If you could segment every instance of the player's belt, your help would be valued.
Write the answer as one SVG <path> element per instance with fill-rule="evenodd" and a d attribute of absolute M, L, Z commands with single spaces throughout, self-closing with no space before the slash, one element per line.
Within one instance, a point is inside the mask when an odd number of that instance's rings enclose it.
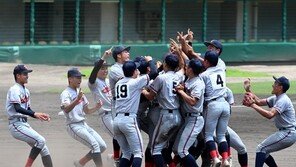
<path fill-rule="evenodd" d="M 123 114 L 125 116 L 129 116 L 131 114 L 129 113 L 116 113 L 116 116 L 120 114 Z"/>
<path fill-rule="evenodd" d="M 280 132 L 282 130 L 296 130 L 296 127 L 294 126 L 289 126 L 291 127 L 287 127 L 279 128 Z"/>
<path fill-rule="evenodd" d="M 202 113 L 185 113 L 185 117 L 195 117 L 202 116 Z"/>
<path fill-rule="evenodd" d="M 27 117 L 16 117 L 12 118 L 9 118 L 9 123 L 22 122 L 27 122 Z"/>

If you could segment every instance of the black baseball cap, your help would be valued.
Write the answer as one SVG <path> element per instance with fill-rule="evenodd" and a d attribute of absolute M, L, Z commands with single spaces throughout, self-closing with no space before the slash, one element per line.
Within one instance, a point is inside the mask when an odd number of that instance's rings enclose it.
<path fill-rule="evenodd" d="M 141 65 L 137 62 L 131 61 L 126 61 L 123 65 L 122 67 L 125 77 L 131 77 L 136 69 Z"/>
<path fill-rule="evenodd" d="M 149 63 L 145 60 L 144 56 L 137 56 L 134 60 L 134 62 L 139 63 L 139 65 L 138 69 L 140 72 L 140 74 L 146 74 L 147 71 L 147 67 L 149 67 Z"/>
<path fill-rule="evenodd" d="M 220 51 L 219 55 L 222 51 L 223 47 L 222 43 L 218 40 L 213 40 L 209 41 L 205 41 L 204 44 L 204 45 L 208 47 L 209 45 L 213 45 L 214 46 L 218 49 L 220 49 Z"/>
<path fill-rule="evenodd" d="M 124 51 L 130 51 L 131 47 L 129 46 L 125 47 L 125 46 L 120 45 L 115 47 L 114 47 L 112 51 L 112 55 L 115 60 L 117 60 L 117 55 Z"/>
<path fill-rule="evenodd" d="M 68 79 L 70 77 L 77 77 L 86 76 L 84 74 L 80 74 L 82 73 L 77 69 L 79 68 L 72 68 L 68 70 L 67 75 Z"/>
<path fill-rule="evenodd" d="M 285 77 L 284 76 L 277 78 L 274 76 L 273 75 L 274 80 L 278 83 L 283 87 L 283 92 L 285 92 L 289 89 L 290 85 L 290 84 L 289 80 Z"/>
<path fill-rule="evenodd" d="M 29 73 L 33 71 L 33 70 L 28 69 L 25 65 L 21 64 L 20 64 L 16 66 L 15 67 L 13 73 L 15 76 L 16 74 Z"/>
<path fill-rule="evenodd" d="M 216 66 L 218 62 L 219 57 L 217 56 L 219 56 L 216 52 L 212 51 L 207 51 L 205 54 L 205 55 L 204 59 L 209 61 L 211 65 L 212 66 Z"/>

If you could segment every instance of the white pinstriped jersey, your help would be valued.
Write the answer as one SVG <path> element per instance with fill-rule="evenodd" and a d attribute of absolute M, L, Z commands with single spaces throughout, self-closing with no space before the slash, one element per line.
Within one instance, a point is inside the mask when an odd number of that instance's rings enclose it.
<path fill-rule="evenodd" d="M 185 76 L 180 74 L 180 73 L 172 71 L 169 71 L 165 73 L 157 76 L 150 86 L 150 89 L 156 93 L 157 95 L 157 99 L 161 108 L 164 109 L 177 109 L 180 107 L 179 98 L 175 90 L 175 86 L 176 86 L 183 81 L 183 77 Z"/>
<path fill-rule="evenodd" d="M 142 75 L 141 77 L 135 78 L 125 77 L 117 82 L 115 86 L 116 90 L 115 95 L 116 95 L 116 99 L 115 106 L 116 113 L 128 113 L 137 114 L 140 100 L 140 96 L 142 91 L 142 88 L 149 84 L 149 76 L 147 75 Z"/>
<path fill-rule="evenodd" d="M 106 81 L 102 80 L 98 78 L 97 78 L 94 84 L 92 84 L 88 82 L 88 86 L 91 91 L 94 98 L 95 102 L 99 102 L 97 101 L 101 100 L 103 104 L 101 108 L 104 111 L 111 111 L 111 102 L 112 96 L 110 87 L 108 86 L 108 82 L 107 78 Z"/>
<path fill-rule="evenodd" d="M 205 89 L 205 85 L 202 79 L 199 76 L 186 80 L 185 85 L 185 90 L 187 94 L 194 98 L 198 99 L 198 102 L 193 106 L 185 102 L 182 103 L 182 109 L 187 112 L 194 113 L 202 113 L 203 111 L 204 93 Z"/>
<path fill-rule="evenodd" d="M 66 119 L 66 124 L 74 123 L 79 122 L 85 120 L 85 114 L 83 110 L 83 108 L 84 106 L 90 104 L 84 94 L 83 96 L 77 105 L 68 113 L 64 112 Z M 69 87 L 68 87 L 61 93 L 60 97 L 61 101 L 61 106 L 68 105 L 77 98 L 79 91 L 79 89 L 75 90 Z"/>
<path fill-rule="evenodd" d="M 114 63 L 116 64 L 112 65 L 110 69 L 108 74 L 109 78 L 111 92 L 113 97 L 115 96 L 115 85 L 120 79 L 124 77 L 123 69 L 122 68 L 123 64 L 118 63 Z"/>
<path fill-rule="evenodd" d="M 225 71 L 226 70 L 226 66 L 224 61 L 220 58 L 218 58 L 218 62 L 216 66 L 218 68 L 220 68 L 224 70 Z"/>
<path fill-rule="evenodd" d="M 30 94 L 29 90 L 25 87 L 17 83 L 16 83 L 8 90 L 6 102 L 6 107 L 7 115 L 10 117 L 27 117 L 26 115 L 16 112 L 16 111 L 13 105 L 15 103 L 19 103 L 22 108 L 27 109 L 30 107 Z"/>
<path fill-rule="evenodd" d="M 210 67 L 200 75 L 203 80 L 204 80 L 205 84 L 205 101 L 209 101 L 216 98 L 223 97 L 225 97 L 224 96 L 226 92 L 226 81 L 225 70 L 221 68 L 219 68 L 215 66 L 216 67 Z"/>
<path fill-rule="evenodd" d="M 276 109 L 278 113 L 275 117 L 274 120 L 275 125 L 278 129 L 283 128 L 294 126 L 296 126 L 295 113 L 295 111 L 292 103 L 290 98 L 284 93 L 276 97 L 275 95 L 268 98 L 267 99 L 267 103 L 270 108 L 272 108 L 272 107 Z"/>

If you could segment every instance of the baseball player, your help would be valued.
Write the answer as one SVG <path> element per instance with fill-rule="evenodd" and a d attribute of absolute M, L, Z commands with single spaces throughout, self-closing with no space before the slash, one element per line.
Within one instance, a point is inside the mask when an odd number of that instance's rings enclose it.
<path fill-rule="evenodd" d="M 227 132 L 226 136 L 229 140 L 228 141 L 228 149 L 229 161 L 231 165 L 231 152 L 230 147 L 234 148 L 237 151 L 238 155 L 238 161 L 241 166 L 242 167 L 247 167 L 248 165 L 248 156 L 246 147 L 239 136 L 238 135 L 233 129 L 228 126 L 227 127 Z M 232 91 L 227 87 L 226 86 L 226 91 L 225 98 L 227 102 L 231 105 L 235 104 L 234 103 L 234 97 Z"/>
<path fill-rule="evenodd" d="M 104 141 L 98 133 L 90 127 L 88 125 L 85 120 L 85 114 L 89 114 L 94 112 L 98 110 L 102 106 L 102 102 L 99 100 L 93 108 L 89 108 L 89 103 L 86 97 L 81 90 L 80 85 L 82 76 L 86 75 L 81 74 L 77 68 L 70 68 L 67 73 L 69 86 L 62 92 L 60 97 L 61 101 L 61 108 L 65 114 L 67 131 L 71 137 L 85 145 L 92 150 L 77 162 L 76 160 L 73 164 L 77 167 L 84 166 L 88 161 L 91 157 L 97 167 L 102 167 L 101 153 L 106 149 L 106 145 Z"/>
<path fill-rule="evenodd" d="M 149 139 L 145 152 L 145 167 L 149 167 L 153 165 L 153 158 L 151 154 L 151 142 L 156 123 L 155 124 L 155 120 L 158 120 L 159 114 L 159 112 L 155 112 L 151 111 L 154 107 L 150 101 L 142 94 L 141 93 L 139 108 L 137 113 L 137 117 L 139 128 L 149 135 Z M 158 71 L 155 63 L 151 56 L 139 56 L 134 59 L 134 62 L 140 63 L 138 69 L 141 75 L 149 74 L 149 77 L 152 81 L 158 75 Z"/>
<path fill-rule="evenodd" d="M 106 80 L 106 78 L 108 74 L 108 66 L 105 61 L 111 54 L 112 53 L 111 49 L 105 51 L 102 57 L 102 58 L 95 62 L 94 68 L 93 69 L 90 75 L 88 86 L 92 93 L 95 101 L 99 101 L 101 99 L 103 103 L 103 105 L 99 113 L 100 119 L 102 122 L 104 129 L 113 139 L 113 153 L 112 157 L 114 160 L 115 166 L 119 166 L 120 148 L 117 141 L 112 137 L 114 137 L 113 128 L 113 120 L 111 110 L 111 103 L 112 97 L 111 90 L 109 86 L 109 84 Z"/>
<path fill-rule="evenodd" d="M 125 77 L 117 82 L 115 86 L 116 92 L 115 91 L 116 99 L 115 106 L 116 116 L 113 123 L 114 125 L 114 131 L 115 137 L 119 143 L 122 150 L 122 156 L 120 159 L 120 167 L 129 167 L 131 162 L 133 167 L 141 167 L 142 160 L 143 154 L 143 142 L 138 125 L 137 119 L 137 115 L 141 92 L 144 86 L 148 85 L 149 81 L 149 75 L 143 75 L 139 77 L 139 72 L 137 69 L 137 64 L 132 61 L 126 61 L 122 67 Z M 133 160 L 130 159 L 133 153 Z"/>
<path fill-rule="evenodd" d="M 146 99 L 153 100 L 156 96 L 159 103 L 161 109 L 159 118 L 158 123 L 154 131 L 152 142 L 152 146 L 151 151 L 155 161 L 157 167 L 162 167 L 165 165 L 163 157 L 161 151 L 167 146 L 169 141 L 171 137 L 176 135 L 180 126 L 181 122 L 181 116 L 179 112 L 179 108 L 180 106 L 179 102 L 179 98 L 175 89 L 176 86 L 183 81 L 183 76 L 184 76 L 182 72 L 174 72 L 179 66 L 179 61 L 178 56 L 170 53 L 165 58 L 163 66 L 164 74 L 159 75 L 152 83 L 149 87 L 149 91 L 145 90 L 144 89 L 143 94 L 148 98 Z"/>
<path fill-rule="evenodd" d="M 113 47 L 112 52 L 112 57 L 114 58 L 115 62 L 115 64 L 111 66 L 108 74 L 109 82 L 112 96 L 111 103 L 111 108 L 112 116 L 114 119 L 116 111 L 115 110 L 115 99 L 116 101 L 115 92 L 115 85 L 117 81 L 124 77 L 122 66 L 124 62 L 129 60 L 130 57 L 129 54 L 130 47 L 127 47 L 120 45 L 118 46 Z M 115 151 L 115 153 L 113 156 L 114 160 L 116 161 L 120 158 L 119 154 L 120 150 L 120 147 L 117 140 L 113 140 L 113 147 Z"/>
<path fill-rule="evenodd" d="M 228 151 L 227 153 L 228 145 L 225 136 L 226 131 L 230 115 L 230 107 L 226 100 L 225 101 L 224 95 L 226 92 L 226 86 L 225 69 L 220 68 L 216 66 L 218 62 L 218 53 L 211 51 L 206 51 L 204 59 L 204 64 L 206 71 L 201 74 L 201 78 L 205 81 L 205 101 L 206 105 L 204 113 L 205 113 L 205 133 L 206 149 L 208 150 L 213 161 L 213 166 L 217 166 L 221 165 L 221 162 L 217 156 L 216 145 L 214 139 L 214 134 L 216 130 L 216 134 L 218 145 L 218 149 L 222 158 L 222 166 L 230 166 L 228 160 Z"/>
<path fill-rule="evenodd" d="M 193 156 L 189 153 L 189 149 L 195 142 L 198 135 L 202 130 L 204 125 L 204 120 L 202 116 L 203 108 L 205 85 L 203 81 L 199 76 L 203 69 L 201 62 L 194 60 L 190 60 L 186 68 L 186 75 L 188 78 L 185 83 L 185 85 L 177 85 L 176 89 L 178 93 L 181 97 L 183 101 L 181 108 L 182 113 L 185 117 L 185 122 L 182 126 L 178 133 L 174 147 L 174 152 L 178 151 L 177 152 L 180 157 L 183 160 L 184 166 L 196 167 L 198 166 Z"/>
<path fill-rule="evenodd" d="M 291 146 L 295 143 L 296 139 L 296 133 L 295 126 L 296 128 L 295 111 L 291 99 L 287 96 L 286 92 L 290 86 L 290 81 L 284 76 L 278 78 L 274 77 L 274 83 L 272 86 L 272 94 L 275 94 L 265 99 L 261 99 L 257 97 L 254 93 L 250 92 L 246 92 L 243 102 L 245 106 L 253 108 L 255 110 L 261 115 L 266 118 L 270 119 L 274 118 L 275 127 L 279 130 L 267 138 L 261 143 L 257 146 L 256 153 L 255 167 L 263 167 L 265 162 L 268 166 L 278 166 L 273 158 L 270 153 L 278 151 L 286 148 Z M 260 106 L 267 106 L 271 108 L 270 110 L 266 110 Z"/>
<path fill-rule="evenodd" d="M 6 102 L 6 109 L 8 117 L 9 123 L 9 130 L 12 136 L 17 139 L 25 142 L 32 147 L 29 156 L 25 165 L 25 167 L 31 167 L 37 156 L 40 154 L 42 158 L 43 165 L 46 167 L 53 167 L 52 162 L 50 154 L 45 141 L 44 137 L 42 136 L 31 127 L 27 121 L 28 116 L 44 121 L 50 121 L 50 116 L 45 113 L 34 112 L 31 108 L 30 99 L 30 94 L 29 90 L 25 86 L 28 81 L 28 74 L 33 71 L 29 69 L 24 65 L 17 65 L 14 69 L 13 73 L 15 81 L 15 84 L 8 90 Z"/>

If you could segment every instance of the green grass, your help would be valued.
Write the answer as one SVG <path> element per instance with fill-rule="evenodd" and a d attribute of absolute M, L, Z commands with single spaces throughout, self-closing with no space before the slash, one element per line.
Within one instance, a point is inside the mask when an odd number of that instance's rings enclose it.
<path fill-rule="evenodd" d="M 271 76 L 270 74 L 261 72 L 255 72 L 243 71 L 236 68 L 227 68 L 226 72 L 226 76 L 229 77 L 243 77 L 247 78 L 248 77 L 266 77 Z"/>
<path fill-rule="evenodd" d="M 85 68 L 80 70 L 82 74 L 86 75 L 85 79 L 86 78 L 88 78 L 89 77 L 91 72 L 93 68 L 93 67 L 89 68 Z"/>
<path fill-rule="evenodd" d="M 259 94 L 263 95 L 262 94 L 266 95 L 271 94 L 273 82 L 251 82 L 252 86 L 251 88 L 254 93 L 259 95 Z M 232 90 L 234 94 L 241 94 L 245 93 L 243 86 L 243 83 L 228 83 L 227 86 L 228 87 Z M 296 86 L 296 81 L 290 81 L 290 88 L 287 92 L 287 94 L 296 94 L 296 93 L 293 88 Z"/>

